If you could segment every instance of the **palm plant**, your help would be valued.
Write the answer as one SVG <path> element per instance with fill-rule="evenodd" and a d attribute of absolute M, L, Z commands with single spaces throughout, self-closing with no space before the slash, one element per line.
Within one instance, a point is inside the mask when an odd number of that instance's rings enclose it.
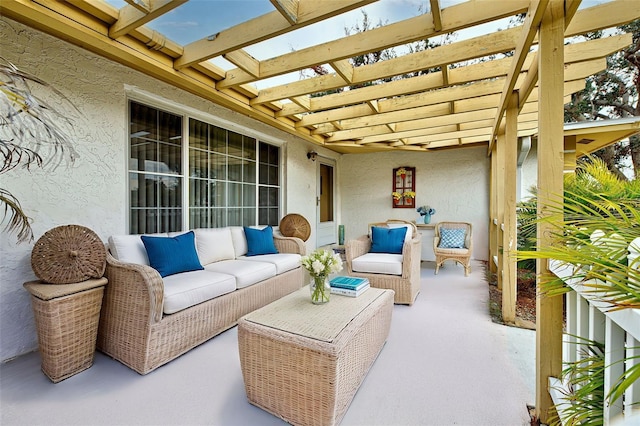
<path fill-rule="evenodd" d="M 535 223 L 543 222 L 551 227 L 554 241 L 551 245 L 517 252 L 518 259 L 554 259 L 573 266 L 569 279 L 580 282 L 595 299 L 605 302 L 610 309 L 640 308 L 640 258 L 630 263 L 627 258 L 627 251 L 631 243 L 640 236 L 640 180 L 630 181 L 621 181 L 609 171 L 602 160 L 593 158 L 580 165 L 574 174 L 565 176 L 565 188 L 563 197 L 550 205 L 550 216 L 536 219 Z M 568 399 L 591 401 L 572 404 L 566 412 L 573 421 L 566 424 L 599 424 L 592 419 L 602 418 L 601 406 L 592 404 L 593 400 L 605 401 L 610 404 L 617 400 L 631 384 L 640 377 L 640 366 L 636 365 L 629 369 L 618 379 L 605 400 L 600 393 L 600 369 L 604 367 L 604 361 L 596 360 L 602 353 L 599 342 L 588 342 L 590 353 L 576 363 L 567 365 L 576 382 L 573 392 Z M 570 290 L 563 280 L 552 274 L 540 276 L 540 291 L 548 296 L 558 296 Z"/>
<path fill-rule="evenodd" d="M 585 425 L 603 425 L 605 376 L 604 344 L 592 340 L 582 339 L 578 342 L 583 346 L 583 354 L 579 360 L 568 363 L 562 372 L 562 378 L 568 391 L 560 389 L 564 394 L 567 403 L 563 408 L 561 417 L 557 416 L 558 411 L 554 410 L 555 414 L 548 420 L 551 425 L 561 424 L 570 426 Z"/>
<path fill-rule="evenodd" d="M 74 161 L 77 156 L 69 135 L 72 124 L 69 118 L 59 113 L 31 92 L 30 84 L 48 88 L 63 102 L 78 110 L 63 94 L 40 79 L 19 69 L 9 61 L 0 56 L 0 151 L 3 157 L 3 162 L 0 166 L 0 175 L 21 166 L 28 169 L 33 165 L 43 168 L 48 167 L 55 167 L 65 160 Z M 3 231 L 10 233 L 16 232 L 19 242 L 33 240 L 33 234 L 29 218 L 23 210 L 18 199 L 6 189 L 0 187 L 0 203 L 4 208 L 3 222 L 7 221 Z"/>

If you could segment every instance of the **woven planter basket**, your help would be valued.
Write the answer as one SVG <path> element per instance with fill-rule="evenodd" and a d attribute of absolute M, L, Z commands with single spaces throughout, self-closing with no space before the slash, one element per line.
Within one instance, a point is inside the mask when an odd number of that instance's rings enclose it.
<path fill-rule="evenodd" d="M 37 277 L 45 283 L 56 284 L 65 284 L 81 282 L 91 278 L 99 278 L 103 276 L 106 268 L 106 250 L 104 244 L 96 234 L 88 228 L 77 225 L 67 225 L 54 228 L 46 232 L 36 243 L 32 251 L 31 260 L 32 268 Z"/>
<path fill-rule="evenodd" d="M 282 218 L 279 225 L 279 229 L 281 234 L 286 237 L 296 237 L 301 239 L 306 242 L 310 236 L 311 228 L 309 222 L 302 215 L 296 214 L 288 214 Z"/>

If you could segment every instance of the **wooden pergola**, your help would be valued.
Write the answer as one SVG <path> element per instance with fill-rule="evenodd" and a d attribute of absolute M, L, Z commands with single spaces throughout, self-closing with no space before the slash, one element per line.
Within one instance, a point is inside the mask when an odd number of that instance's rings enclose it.
<path fill-rule="evenodd" d="M 246 47 L 362 7 L 375 0 L 270 0 L 276 10 L 227 29 L 211 28 L 211 36 L 181 46 L 145 25 L 188 0 L 126 0 L 128 4 L 119 10 L 101 0 L 1 0 L 0 14 L 79 46 L 196 95 L 338 153 L 365 153 L 395 150 L 420 152 L 483 145 L 491 158 L 490 249 L 490 263 L 498 274 L 503 293 L 503 314 L 506 321 L 515 320 L 516 264 L 512 256 L 516 246 L 516 174 L 518 138 L 537 134 L 539 213 L 549 215 L 547 206 L 553 195 L 562 193 L 564 162 L 575 163 L 575 137 L 572 150 L 565 147 L 563 124 L 563 104 L 585 85 L 585 78 L 606 68 L 606 57 L 632 43 L 631 33 L 564 45 L 567 38 L 627 23 L 640 17 L 640 1 L 618 0 L 579 10 L 580 0 L 471 0 L 441 9 L 439 0 L 431 0 L 429 13 L 261 61 L 246 53 Z M 562 300 L 538 297 L 536 405 L 543 422 L 552 403 L 547 390 L 548 377 L 560 375 L 562 364 Z M 451 33 L 526 12 L 523 25 L 355 68 L 349 59 L 355 56 Z M 330 69 L 331 73 L 259 90 L 251 83 L 320 65 Z M 209 60 L 221 56 L 237 67 L 225 71 Z M 541 245 L 547 244 L 545 229 L 540 225 L 539 238 Z M 338 93 L 317 95 L 346 87 L 352 88 Z M 540 272 L 546 272 L 546 262 L 539 262 Z"/>

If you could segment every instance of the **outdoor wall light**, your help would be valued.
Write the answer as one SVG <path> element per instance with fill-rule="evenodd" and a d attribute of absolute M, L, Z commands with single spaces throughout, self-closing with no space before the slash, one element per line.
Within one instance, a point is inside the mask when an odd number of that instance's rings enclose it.
<path fill-rule="evenodd" d="M 311 161 L 315 161 L 317 157 L 318 153 L 314 151 L 311 151 L 307 153 L 307 158 L 311 160 Z"/>

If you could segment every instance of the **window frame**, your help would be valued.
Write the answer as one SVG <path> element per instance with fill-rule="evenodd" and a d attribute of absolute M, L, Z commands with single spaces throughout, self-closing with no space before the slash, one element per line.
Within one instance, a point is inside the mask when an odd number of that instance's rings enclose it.
<path fill-rule="evenodd" d="M 279 150 L 278 170 L 279 196 L 277 203 L 278 217 L 283 210 L 286 191 L 284 177 L 286 145 L 283 141 L 246 126 L 204 112 L 189 106 L 131 87 L 126 87 L 125 109 L 126 119 L 125 137 L 126 147 L 124 151 L 126 184 L 125 194 L 126 202 L 126 226 L 127 232 L 131 232 L 132 218 L 130 175 L 131 170 L 129 166 L 131 143 L 130 125 L 131 113 L 131 101 L 172 114 L 180 116 L 182 120 L 182 133 L 181 160 L 182 174 L 178 175 L 182 182 L 182 195 L 180 205 L 182 212 L 181 231 L 189 230 L 190 211 L 189 188 L 189 125 L 190 119 L 195 119 L 211 126 L 220 127 L 227 131 L 238 133 L 246 137 L 256 139 L 256 152 L 260 151 L 260 143 L 276 146 Z M 260 225 L 259 194 L 261 186 L 259 176 L 259 152 L 256 156 L 256 177 L 255 181 L 256 193 L 256 221 L 253 225 Z"/>

